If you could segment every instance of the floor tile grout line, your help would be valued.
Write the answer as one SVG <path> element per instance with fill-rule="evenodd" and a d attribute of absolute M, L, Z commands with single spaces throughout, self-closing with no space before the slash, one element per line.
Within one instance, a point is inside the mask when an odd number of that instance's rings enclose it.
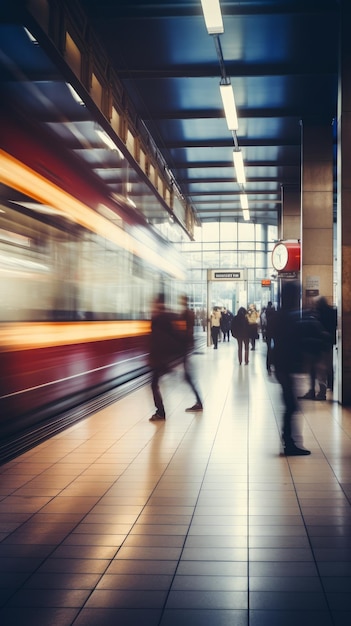
<path fill-rule="evenodd" d="M 179 556 L 178 562 L 173 575 L 171 583 L 169 587 L 161 613 L 159 623 L 158 621 L 158 626 L 162 626 L 162 621 L 166 610 L 167 602 L 171 592 L 173 584 L 177 574 L 186 542 L 186 541 L 189 536 L 189 531 L 193 522 L 196 508 L 198 503 L 202 488 L 204 484 L 206 475 L 215 443 L 218 433 L 223 417 L 223 413 L 229 393 L 229 387 L 228 387 L 225 399 L 225 401 L 223 402 L 221 415 L 218 421 L 216 429 L 216 433 L 213 438 L 211 447 L 209 451 L 207 460 L 206 467 L 203 472 L 202 480 L 201 480 L 197 497 L 193 508 L 193 512 L 190 519 L 187 532 L 184 539 L 183 546 L 181 552 Z"/>

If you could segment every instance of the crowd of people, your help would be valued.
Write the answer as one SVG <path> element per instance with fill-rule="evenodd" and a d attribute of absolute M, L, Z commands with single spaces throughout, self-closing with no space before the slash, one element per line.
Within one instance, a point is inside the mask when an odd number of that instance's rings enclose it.
<path fill-rule="evenodd" d="M 237 356 L 239 364 L 249 365 L 249 349 L 255 350 L 256 342 L 259 337 L 259 329 L 266 346 L 266 367 L 268 375 L 274 374 L 281 387 L 284 406 L 282 429 L 282 441 L 285 454 L 289 456 L 303 456 L 311 454 L 302 444 L 302 436 L 295 419 L 298 409 L 298 399 L 325 401 L 328 388 L 333 389 L 333 346 L 336 342 L 336 332 L 337 322 L 336 311 L 324 297 L 317 298 L 312 308 L 301 312 L 299 304 L 300 296 L 300 287 L 293 281 L 287 281 L 282 285 L 280 306 L 276 309 L 270 300 L 260 313 L 253 303 L 246 308 L 241 305 L 235 315 L 225 307 L 214 306 L 208 320 L 213 348 L 217 350 L 219 341 L 229 342 L 231 336 L 237 340 Z M 159 384 L 160 378 L 172 368 L 175 363 L 182 362 L 184 369 L 184 377 L 195 395 L 195 404 L 185 410 L 191 412 L 203 411 L 203 405 L 191 367 L 190 357 L 194 344 L 194 328 L 196 316 L 193 310 L 189 308 L 187 296 L 181 296 L 179 312 L 176 314 L 167 310 L 165 306 L 164 298 L 161 294 L 156 300 L 152 317 L 150 356 L 150 364 L 153 372 L 151 385 L 156 411 L 150 421 L 165 420 L 166 414 Z M 309 390 L 298 398 L 295 389 L 295 372 L 307 372 L 309 376 Z"/>

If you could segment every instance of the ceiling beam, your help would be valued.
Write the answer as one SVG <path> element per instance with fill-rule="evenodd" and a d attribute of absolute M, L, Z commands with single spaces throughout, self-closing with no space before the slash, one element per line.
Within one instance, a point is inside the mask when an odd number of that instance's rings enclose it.
<path fill-rule="evenodd" d="M 226 61 L 226 73 L 233 77 L 234 82 L 236 77 L 254 78 L 261 78 L 263 74 L 266 78 L 279 76 L 280 77 L 314 78 L 318 75 L 325 80 L 329 80 L 334 81 L 335 73 L 335 61 L 331 55 L 317 69 L 313 59 L 307 59 L 297 63 L 262 63 L 234 62 Z M 118 58 L 114 60 L 114 68 L 118 77 L 122 80 L 149 80 L 175 78 L 218 78 L 218 63 L 209 63 L 205 65 L 195 64 L 172 66 L 165 68 L 125 68 L 118 66 Z"/>

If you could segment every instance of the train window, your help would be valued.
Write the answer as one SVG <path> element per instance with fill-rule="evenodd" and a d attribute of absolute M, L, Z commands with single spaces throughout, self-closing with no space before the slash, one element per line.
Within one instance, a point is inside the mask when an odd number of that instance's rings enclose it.
<path fill-rule="evenodd" d="M 137 255 L 129 244 L 124 247 L 77 223 L 49 205 L 41 204 L 13 189 L 0 185 L 0 268 L 2 297 L 0 303 L 0 321 L 50 321 L 146 319 L 150 317 L 150 306 L 154 296 L 168 282 L 171 290 L 176 290 L 179 283 L 166 273 L 167 255 L 159 255 L 160 260 L 158 268 L 154 253 L 150 251 L 150 259 Z M 137 225 L 135 249 L 137 252 L 147 239 L 142 234 L 142 227 Z"/>

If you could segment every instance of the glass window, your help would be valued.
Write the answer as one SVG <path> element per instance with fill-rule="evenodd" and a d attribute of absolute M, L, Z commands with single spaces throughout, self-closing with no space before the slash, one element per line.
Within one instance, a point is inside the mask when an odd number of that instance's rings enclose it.
<path fill-rule="evenodd" d="M 238 244 L 238 250 L 241 251 L 245 250 L 248 251 L 254 251 L 256 247 L 255 242 L 253 241 L 247 242 L 249 241 L 240 241 Z"/>
<path fill-rule="evenodd" d="M 251 223 L 238 223 L 238 237 L 239 241 L 255 241 L 255 225 Z"/>
<path fill-rule="evenodd" d="M 219 223 L 217 222 L 211 222 L 207 223 L 204 223 L 202 227 L 202 238 L 203 242 L 217 242 L 217 245 L 220 240 L 219 225 Z"/>
<path fill-rule="evenodd" d="M 262 301 L 267 301 L 267 292 L 262 293 L 261 279 L 269 276 L 271 265 L 271 251 L 274 247 L 277 230 L 275 226 L 260 225 L 224 221 L 219 223 L 204 224 L 196 235 L 196 243 L 191 242 L 183 247 L 188 269 L 188 292 L 194 303 L 201 300 L 206 303 L 207 285 L 207 268 L 247 268 L 248 287 L 249 301 L 255 301 L 259 306 Z M 216 240 L 216 233 L 220 235 Z"/>
<path fill-rule="evenodd" d="M 238 235 L 238 226 L 237 222 L 220 222 L 220 242 L 232 242 L 233 246 L 236 246 Z"/>
<path fill-rule="evenodd" d="M 222 252 L 221 250 L 220 259 L 220 267 L 223 268 L 230 269 L 234 269 L 238 267 L 238 253 L 235 251 L 228 251 Z"/>

